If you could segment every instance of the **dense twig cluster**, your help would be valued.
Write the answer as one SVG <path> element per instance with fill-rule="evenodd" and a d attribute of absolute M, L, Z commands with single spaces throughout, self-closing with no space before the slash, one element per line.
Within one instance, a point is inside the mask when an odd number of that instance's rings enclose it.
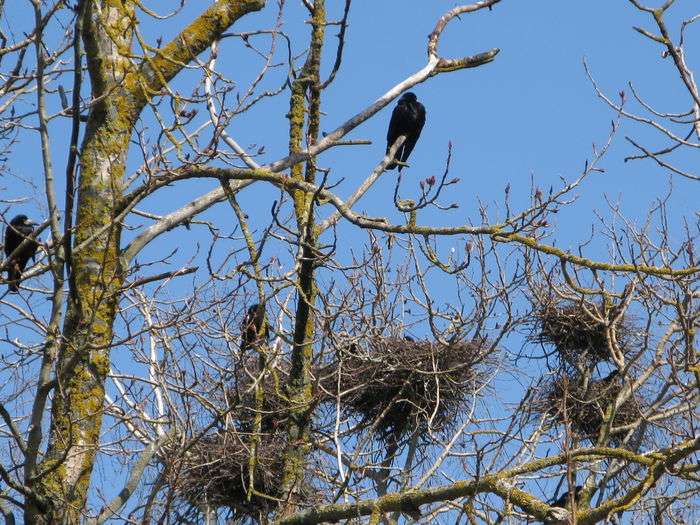
<path fill-rule="evenodd" d="M 167 465 L 166 478 L 170 486 L 180 498 L 199 508 L 213 508 L 228 507 L 234 512 L 237 520 L 248 518 L 255 519 L 274 510 L 280 497 L 280 474 L 283 464 L 285 445 L 284 435 L 280 433 L 264 435 L 257 443 L 254 451 L 250 447 L 249 436 L 230 430 L 205 436 L 196 441 L 186 452 L 172 454 L 177 460 Z M 302 497 L 311 501 L 313 492 L 304 489 Z M 253 474 L 251 487 L 251 465 Z"/>
<path fill-rule="evenodd" d="M 253 432 L 255 416 L 260 415 L 260 432 L 270 432 L 280 428 L 286 419 L 288 404 L 284 389 L 288 374 L 287 368 L 283 366 L 268 366 L 263 368 L 263 362 L 256 357 L 252 357 L 239 363 L 236 372 L 238 376 L 236 383 L 227 393 L 226 405 L 233 408 L 230 412 L 230 418 L 234 421 L 234 425 L 242 432 Z"/>
<path fill-rule="evenodd" d="M 184 452 L 173 454 L 177 461 L 168 463 L 167 482 L 180 499 L 200 508 L 230 508 L 238 519 L 250 518 L 254 521 L 274 510 L 282 496 L 279 483 L 284 461 L 286 442 L 285 422 L 288 409 L 284 388 L 288 372 L 284 366 L 265 366 L 261 358 L 251 356 L 237 363 L 237 378 L 234 386 L 228 389 L 225 404 L 226 429 L 200 438 Z M 300 505 L 313 499 L 313 492 L 305 488 L 301 493 Z"/>
<path fill-rule="evenodd" d="M 612 416 L 611 427 L 618 427 L 634 423 L 642 416 L 643 400 L 636 394 L 628 397 L 612 412 L 614 405 L 623 388 L 623 383 L 615 372 L 605 378 L 587 382 L 577 375 L 572 376 L 562 375 L 546 385 L 532 407 L 537 412 L 550 415 L 560 423 L 571 422 L 572 429 L 578 434 L 595 442 L 603 425 Z"/>
<path fill-rule="evenodd" d="M 490 346 L 486 340 L 459 341 L 446 345 L 426 340 L 416 341 L 401 338 L 387 337 L 371 341 L 365 351 L 353 347 L 339 356 L 336 373 L 329 379 L 327 390 L 337 392 L 339 383 L 344 406 L 349 413 L 375 424 L 380 436 L 386 438 L 390 436 L 397 437 L 413 429 L 423 432 L 428 429 L 443 430 L 456 420 L 458 414 L 464 407 L 464 399 L 472 395 L 487 382 Z"/>
<path fill-rule="evenodd" d="M 609 309 L 605 312 L 599 305 L 576 303 L 546 303 L 534 312 L 534 334 L 531 338 L 534 342 L 552 345 L 563 362 L 575 366 L 582 362 L 593 363 L 612 361 L 611 347 L 608 330 L 615 330 L 615 343 L 622 354 L 626 353 L 630 345 L 632 330 L 631 322 L 624 314 L 617 319 L 615 309 Z"/>

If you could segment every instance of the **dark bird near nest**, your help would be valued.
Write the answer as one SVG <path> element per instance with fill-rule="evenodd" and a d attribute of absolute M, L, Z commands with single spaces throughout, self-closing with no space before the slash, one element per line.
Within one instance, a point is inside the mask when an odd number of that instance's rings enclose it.
<path fill-rule="evenodd" d="M 5 233 L 4 249 L 6 257 L 12 257 L 8 264 L 8 272 L 9 290 L 14 293 L 18 292 L 18 287 L 21 275 L 31 257 L 34 260 L 37 249 L 39 245 L 35 240 L 29 240 L 22 249 L 13 254 L 26 238 L 33 233 L 35 224 L 25 215 L 21 214 L 14 217 L 10 222 Z"/>
<path fill-rule="evenodd" d="M 606 384 L 608 384 L 616 380 L 619 376 L 619 370 L 615 369 L 604 378 L 600 381 Z"/>
<path fill-rule="evenodd" d="M 248 310 L 241 325 L 242 338 L 241 345 L 241 351 L 246 351 L 251 348 L 269 340 L 269 327 L 265 322 L 265 310 L 264 305 L 254 304 Z M 265 323 L 264 333 L 261 333 Z"/>
<path fill-rule="evenodd" d="M 416 144 L 426 120 L 426 113 L 425 108 L 417 99 L 416 95 L 411 92 L 406 92 L 399 100 L 397 105 L 393 110 L 387 134 L 387 154 L 396 140 L 402 135 L 406 137 L 404 142 L 397 152 L 394 159 L 403 163 L 405 163 Z M 397 163 L 393 162 L 387 166 L 386 170 L 392 170 L 397 167 Z M 399 165 L 399 172 L 404 167 Z"/>
<path fill-rule="evenodd" d="M 581 491 L 583 487 L 579 485 L 576 485 L 573 490 L 566 490 L 560 497 L 550 504 L 550 506 L 555 507 L 568 508 L 570 505 L 570 492 L 573 492 L 573 496 L 574 500 L 577 500 Z"/>

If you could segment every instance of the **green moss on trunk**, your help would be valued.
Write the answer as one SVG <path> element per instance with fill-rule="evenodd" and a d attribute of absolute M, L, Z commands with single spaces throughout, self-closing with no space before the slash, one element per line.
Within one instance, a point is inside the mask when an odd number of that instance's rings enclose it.
<path fill-rule="evenodd" d="M 125 0 L 97 0 L 86 3 L 82 20 L 84 42 L 94 101 L 82 145 L 73 254 L 71 266 L 75 280 L 75 294 L 69 300 L 56 371 L 57 378 L 52 408 L 48 449 L 43 460 L 26 483 L 49 502 L 49 508 L 41 508 L 29 501 L 25 514 L 26 523 L 79 523 L 85 506 L 99 440 L 103 411 L 106 378 L 110 368 L 110 347 L 124 273 L 120 265 L 120 247 L 121 225 L 117 216 L 122 205 L 125 164 L 134 124 L 150 97 L 243 14 L 264 8 L 265 0 L 222 0 L 210 6 L 177 37 L 154 57 L 137 66 L 131 59 L 132 42 L 136 23 L 136 3 Z"/>
<path fill-rule="evenodd" d="M 307 456 L 310 449 L 309 432 L 313 393 L 310 378 L 310 368 L 313 356 L 314 323 L 313 310 L 317 294 L 314 273 L 317 258 L 313 195 L 296 189 L 293 193 L 298 230 L 302 241 L 302 260 L 299 273 L 299 284 L 291 368 L 286 390 L 290 401 L 288 435 L 288 445 L 285 454 L 282 482 L 284 493 L 290 494 L 288 502 L 281 511 L 282 516 L 296 511 L 294 493 L 302 487 Z M 310 52 L 302 71 L 302 76 L 293 83 L 290 104 L 290 154 L 301 152 L 305 112 L 305 95 L 308 89 L 310 98 L 306 136 L 310 147 L 317 141 L 320 127 L 320 72 L 321 54 L 325 33 L 326 12 L 324 0 L 316 0 L 313 13 Z M 303 181 L 314 183 L 316 170 L 315 158 L 307 161 Z M 297 163 L 292 169 L 292 179 L 302 180 L 302 165 Z"/>

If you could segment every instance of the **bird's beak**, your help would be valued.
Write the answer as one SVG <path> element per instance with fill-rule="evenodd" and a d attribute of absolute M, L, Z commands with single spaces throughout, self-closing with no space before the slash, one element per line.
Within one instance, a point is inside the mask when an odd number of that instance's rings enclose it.
<path fill-rule="evenodd" d="M 35 226 L 38 224 L 29 219 L 27 219 L 24 224 L 28 226 Z"/>

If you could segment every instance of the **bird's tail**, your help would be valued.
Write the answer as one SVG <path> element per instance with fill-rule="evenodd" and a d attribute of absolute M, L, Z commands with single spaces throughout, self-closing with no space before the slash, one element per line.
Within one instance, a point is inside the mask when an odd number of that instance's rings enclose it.
<path fill-rule="evenodd" d="M 18 288 L 18 282 L 20 276 L 18 272 L 15 268 L 10 267 L 8 270 L 8 288 L 9 292 L 14 293 L 18 293 L 19 289 Z"/>

